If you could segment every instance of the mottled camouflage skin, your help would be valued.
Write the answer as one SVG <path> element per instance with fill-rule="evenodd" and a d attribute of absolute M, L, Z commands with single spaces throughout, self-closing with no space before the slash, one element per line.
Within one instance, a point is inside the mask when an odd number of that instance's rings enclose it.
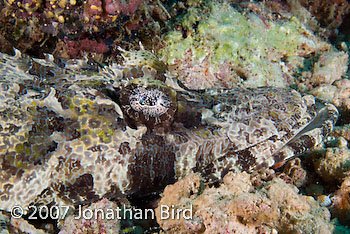
<path fill-rule="evenodd" d="M 125 64 L 102 68 L 82 61 L 67 61 L 60 68 L 48 59 L 35 61 L 17 54 L 14 58 L 1 53 L 0 72 L 0 207 L 6 211 L 15 205 L 27 206 L 40 203 L 73 204 L 79 202 L 91 202 L 103 196 L 109 197 L 121 194 L 136 194 L 157 191 L 192 172 L 199 172 L 208 179 L 220 178 L 230 170 L 242 170 L 249 171 L 273 165 L 317 146 L 332 129 L 339 113 L 333 105 L 318 102 L 311 96 L 303 96 L 294 90 L 275 88 L 243 89 L 195 91 L 184 90 L 175 80 L 165 76 L 166 66 L 149 52 L 124 52 Z"/>

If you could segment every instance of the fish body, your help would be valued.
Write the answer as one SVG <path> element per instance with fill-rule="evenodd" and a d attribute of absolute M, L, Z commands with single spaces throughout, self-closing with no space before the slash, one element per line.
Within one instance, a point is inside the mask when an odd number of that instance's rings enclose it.
<path fill-rule="evenodd" d="M 292 89 L 266 87 L 255 89 L 215 89 L 203 91 L 185 90 L 175 79 L 164 75 L 166 67 L 153 57 L 147 67 L 147 76 L 135 77 L 139 72 L 125 78 L 128 69 L 145 71 L 144 64 L 147 59 L 137 64 L 137 56 L 151 56 L 147 53 L 129 53 L 124 56 L 135 56 L 123 66 L 112 66 L 112 72 L 100 69 L 81 72 L 67 68 L 63 73 L 51 63 L 41 70 L 38 59 L 35 64 L 35 71 L 45 70 L 45 77 L 23 71 L 28 68 L 28 59 L 23 59 L 18 55 L 10 57 L 1 53 L 0 72 L 1 76 L 0 87 L 0 208 L 7 211 L 17 204 L 26 209 L 31 204 L 45 204 L 74 205 L 120 194 L 135 194 L 159 191 L 167 185 L 193 172 L 199 172 L 209 180 L 221 179 L 228 171 L 253 171 L 280 163 L 317 146 L 331 130 L 337 119 L 338 111 L 332 104 L 323 103 L 308 95 L 304 96 Z M 42 79 L 39 87 L 35 82 L 34 76 Z"/>

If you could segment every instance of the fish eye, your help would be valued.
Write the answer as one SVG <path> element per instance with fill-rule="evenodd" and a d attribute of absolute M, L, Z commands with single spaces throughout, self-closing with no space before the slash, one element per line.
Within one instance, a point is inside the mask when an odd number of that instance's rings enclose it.
<path fill-rule="evenodd" d="M 134 125 L 143 124 L 147 125 L 148 127 L 152 127 L 159 124 L 162 125 L 168 125 L 173 119 L 175 113 L 177 109 L 176 98 L 176 92 L 165 86 L 157 83 L 155 84 L 147 85 L 147 86 L 135 84 L 128 85 L 122 89 L 120 98 L 121 106 L 123 111 Z"/>
<path fill-rule="evenodd" d="M 166 94 L 159 90 L 153 88 L 149 89 L 147 89 L 143 87 L 139 87 L 132 91 L 134 92 L 129 96 L 129 102 L 132 109 L 138 112 L 141 112 L 143 115 L 152 117 L 156 117 L 166 113 L 171 106 L 171 102 L 169 97 Z"/>

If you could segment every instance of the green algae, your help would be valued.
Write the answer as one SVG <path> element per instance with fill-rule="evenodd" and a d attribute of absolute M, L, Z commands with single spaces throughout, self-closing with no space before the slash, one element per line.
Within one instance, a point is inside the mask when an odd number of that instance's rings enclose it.
<path fill-rule="evenodd" d="M 288 20 L 278 21 L 269 21 L 254 13 L 248 13 L 244 14 L 227 4 L 209 3 L 210 9 L 209 15 L 203 20 L 204 16 L 200 17 L 196 8 L 191 8 L 187 14 L 183 17 L 182 26 L 190 31 L 185 38 L 181 32 L 175 30 L 168 33 L 165 37 L 166 46 L 159 52 L 163 56 L 168 64 L 173 64 L 176 59 L 184 60 L 186 51 L 191 50 L 193 55 L 192 59 L 197 60 L 199 64 L 205 57 L 209 58 L 209 63 L 214 72 L 218 72 L 220 65 L 230 62 L 230 63 L 247 69 L 251 78 L 255 78 L 248 82 L 248 86 L 252 87 L 269 85 L 283 87 L 288 86 L 282 78 L 284 62 L 289 56 L 297 56 L 300 51 L 301 47 L 305 44 L 312 47 L 316 44 L 315 39 L 300 22 L 297 18 L 293 17 Z"/>

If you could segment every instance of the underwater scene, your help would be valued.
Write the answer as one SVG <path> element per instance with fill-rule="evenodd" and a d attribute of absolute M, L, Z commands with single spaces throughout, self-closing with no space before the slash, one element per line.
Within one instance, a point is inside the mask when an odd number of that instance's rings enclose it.
<path fill-rule="evenodd" d="M 209 234 L 350 234 L 350 81 L 349 58 L 350 36 L 350 0 L 277 0 L 255 1 L 229 0 L 0 0 L 0 234 L 16 233 L 21 234 L 173 234 L 192 233 Z"/>

